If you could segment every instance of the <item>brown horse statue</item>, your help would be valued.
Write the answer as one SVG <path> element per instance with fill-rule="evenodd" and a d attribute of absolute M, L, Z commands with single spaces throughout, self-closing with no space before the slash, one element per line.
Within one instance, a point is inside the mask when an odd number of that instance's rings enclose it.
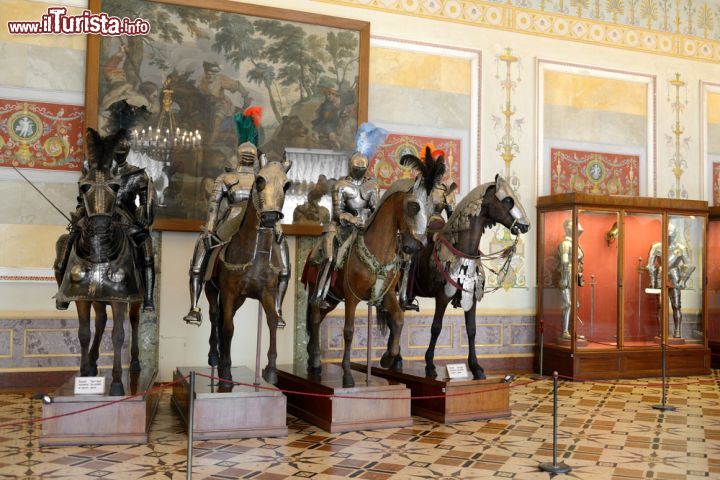
<path fill-rule="evenodd" d="M 110 305 L 114 319 L 112 337 L 114 354 L 110 395 L 123 395 L 121 353 L 124 342 L 124 324 L 127 314 L 128 303 L 138 310 L 135 320 L 131 321 L 133 327 L 132 368 L 139 370 L 137 339 L 137 325 L 139 317 L 139 307 L 143 300 L 143 287 L 134 247 L 127 233 L 127 227 L 132 221 L 132 217 L 116 205 L 117 193 L 120 187 L 119 179 L 113 175 L 111 167 L 117 145 L 127 134 L 123 129 L 107 137 L 102 137 L 94 130 L 88 128 L 87 141 L 88 168 L 83 173 L 79 182 L 82 215 L 76 219 L 74 226 L 79 234 L 73 243 L 64 273 L 59 279 L 58 302 L 76 302 L 79 321 L 78 335 L 81 348 L 80 375 L 85 376 L 96 376 L 100 342 L 107 318 L 105 307 Z M 96 325 L 95 340 L 90 351 L 90 311 L 94 304 L 96 312 Z M 64 234 L 58 241 L 58 245 L 69 240 Z"/>
<path fill-rule="evenodd" d="M 475 379 L 485 379 L 484 371 L 477 359 L 475 346 L 476 328 L 476 306 L 485 293 L 485 274 L 481 260 L 486 257 L 479 252 L 479 244 L 484 231 L 499 222 L 516 235 L 527 232 L 531 226 L 524 209 L 508 182 L 498 174 L 493 182 L 484 183 L 475 188 L 464 197 L 440 231 L 431 236 L 426 246 L 414 254 L 410 271 L 413 296 L 435 298 L 435 308 L 430 343 L 425 355 L 426 367 L 426 376 L 435 378 L 437 374 L 434 362 L 435 347 L 442 328 L 444 314 L 451 300 L 456 307 L 463 307 L 468 341 L 468 366 Z M 510 257 L 514 250 L 514 246 L 501 253 L 493 256 L 506 258 L 505 266 L 509 266 Z M 402 358 L 399 354 L 391 365 L 384 365 L 398 370 L 402 368 Z M 397 343 L 396 331 L 391 328 L 388 344 Z M 392 325 L 387 313 L 382 312 L 384 324 Z"/>
<path fill-rule="evenodd" d="M 399 270 L 399 250 L 409 255 L 421 248 L 425 241 L 429 188 L 433 184 L 424 180 L 421 174 L 415 179 L 402 179 L 394 182 L 384 194 L 365 228 L 359 232 L 342 265 L 336 272 L 335 280 L 328 293 L 327 300 L 330 305 L 326 309 L 308 302 L 307 319 L 307 330 L 309 334 L 308 351 L 308 372 L 319 375 L 321 368 L 319 337 L 319 327 L 326 315 L 336 307 L 339 302 L 344 300 L 345 304 L 343 371 L 343 387 L 355 386 L 350 366 L 350 356 L 354 332 L 355 311 L 360 301 L 368 301 L 371 306 L 378 306 L 388 313 L 390 328 L 395 334 L 395 341 L 389 344 L 384 356 L 390 358 L 398 355 L 400 349 L 398 339 L 403 326 L 403 315 L 395 291 Z M 304 274 L 303 279 L 311 299 L 316 286 L 316 279 Z M 307 261 L 304 272 L 311 270 Z"/>
<path fill-rule="evenodd" d="M 205 291 L 209 304 L 209 314 L 211 322 L 210 349 L 208 361 L 211 366 L 218 366 L 219 377 L 225 380 L 231 380 L 231 347 L 234 331 L 234 315 L 248 297 L 257 299 L 263 307 L 270 333 L 270 342 L 267 355 L 268 363 L 263 372 L 264 379 L 270 383 L 277 383 L 276 356 L 277 358 L 276 333 L 280 313 L 276 306 L 282 304 L 282 297 L 276 305 L 281 265 L 281 243 L 287 242 L 277 231 L 277 223 L 282 217 L 282 210 L 286 192 L 290 186 L 287 174 L 291 164 L 271 161 L 259 170 L 255 178 L 246 212 L 238 230 L 232 237 L 221 254 L 211 280 L 206 283 Z M 221 382 L 221 386 L 227 387 L 232 384 Z"/>

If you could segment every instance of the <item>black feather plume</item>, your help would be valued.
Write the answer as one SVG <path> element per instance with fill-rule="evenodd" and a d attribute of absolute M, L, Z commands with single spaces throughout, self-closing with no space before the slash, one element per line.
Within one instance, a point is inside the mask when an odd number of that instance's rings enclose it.
<path fill-rule="evenodd" d="M 437 180 L 442 178 L 445 173 L 446 169 L 443 156 L 439 155 L 437 159 L 433 158 L 430 148 L 426 147 L 424 152 L 424 159 L 422 160 L 414 155 L 410 154 L 403 155 L 400 160 L 400 164 L 404 166 L 409 166 L 419 171 L 423 179 L 423 185 L 429 195 L 433 187 Z"/>

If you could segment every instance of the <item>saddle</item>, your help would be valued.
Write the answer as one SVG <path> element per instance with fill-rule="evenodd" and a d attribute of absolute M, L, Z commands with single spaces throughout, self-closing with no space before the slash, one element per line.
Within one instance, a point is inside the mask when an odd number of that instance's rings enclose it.
<path fill-rule="evenodd" d="M 313 252 L 311 251 L 306 258 L 306 259 L 300 280 L 307 290 L 309 284 L 316 284 L 320 273 L 319 270 L 319 264 L 315 264 L 311 259 Z M 338 271 L 334 269 L 331 273 L 330 286 L 331 289 L 336 286 L 336 282 L 338 278 Z"/>

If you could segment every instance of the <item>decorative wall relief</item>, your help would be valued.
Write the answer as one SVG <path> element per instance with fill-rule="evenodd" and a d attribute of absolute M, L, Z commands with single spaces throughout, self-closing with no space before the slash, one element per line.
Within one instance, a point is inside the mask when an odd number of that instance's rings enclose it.
<path fill-rule="evenodd" d="M 551 148 L 551 194 L 571 192 L 581 192 L 593 194 L 616 195 L 640 195 L 639 183 L 640 157 L 636 155 L 616 154 Z"/>
<path fill-rule="evenodd" d="M 80 169 L 83 159 L 83 139 L 84 107 L 80 106 L 0 99 L 0 166 L 71 171 Z"/>
<path fill-rule="evenodd" d="M 689 136 L 683 138 L 684 127 L 681 123 L 681 117 L 688 102 L 687 97 L 687 83 L 681 79 L 680 73 L 676 73 L 675 78 L 669 81 L 668 88 L 667 99 L 675 116 L 675 121 L 672 127 L 672 135 L 666 135 L 666 145 L 673 152 L 669 160 L 670 166 L 675 177 L 675 187 L 668 192 L 669 198 L 688 198 L 688 193 L 681 181 L 682 176 L 687 168 L 687 163 L 685 155 L 689 149 L 689 145 L 691 140 Z M 684 101 L 681 100 L 681 90 L 685 91 L 685 97 Z"/>
<path fill-rule="evenodd" d="M 501 88 L 505 95 L 501 108 L 502 118 L 492 114 L 492 119 L 495 131 L 502 133 L 501 139 L 497 146 L 497 150 L 506 165 L 504 175 L 517 193 L 520 185 L 519 178 L 511 168 L 512 162 L 519 152 L 519 146 L 515 137 L 521 135 L 524 118 L 513 118 L 516 114 L 516 107 L 512 101 L 512 95 L 517 85 L 521 81 L 520 68 L 520 58 L 512 54 L 512 48 L 506 48 L 505 52 L 495 57 L 496 69 L 495 78 L 499 80 Z M 513 80 L 512 69 L 515 63 L 517 68 L 517 76 Z M 504 74 L 501 78 L 500 65 L 504 64 Z"/>
<path fill-rule="evenodd" d="M 424 145 L 431 144 L 436 148 L 445 151 L 445 161 L 448 168 L 444 180 L 448 182 L 455 182 L 460 186 L 462 173 L 461 156 L 462 139 L 456 138 L 444 138 L 397 133 L 390 133 L 384 144 L 378 150 L 375 157 L 371 160 L 369 170 L 377 179 L 381 189 L 387 189 L 396 179 L 413 177 L 417 174 L 411 168 L 399 165 L 400 158 L 405 154 L 411 154 L 423 158 L 422 149 Z"/>

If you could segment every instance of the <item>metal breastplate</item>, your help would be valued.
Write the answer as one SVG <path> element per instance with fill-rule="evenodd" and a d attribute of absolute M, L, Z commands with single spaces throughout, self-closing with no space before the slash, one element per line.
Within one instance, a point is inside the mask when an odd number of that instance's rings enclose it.
<path fill-rule="evenodd" d="M 340 189 L 340 193 L 344 210 L 354 215 L 358 215 L 364 210 L 369 208 L 370 202 L 361 195 L 360 185 L 349 182 L 344 182 Z"/>
<path fill-rule="evenodd" d="M 250 198 L 250 194 L 255 177 L 253 173 L 233 173 L 228 175 L 225 181 L 226 189 L 227 187 L 226 193 L 228 204 L 232 206 L 248 200 Z"/>

